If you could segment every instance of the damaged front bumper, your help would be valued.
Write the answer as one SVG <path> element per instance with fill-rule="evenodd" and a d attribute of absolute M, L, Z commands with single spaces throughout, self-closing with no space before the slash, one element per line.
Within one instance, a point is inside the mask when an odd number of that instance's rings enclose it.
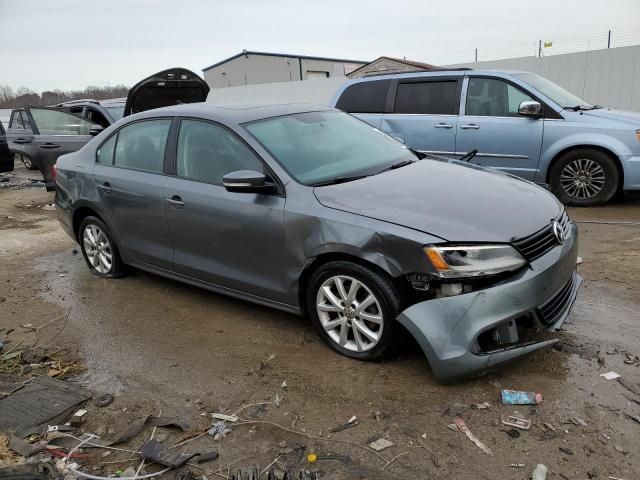
<path fill-rule="evenodd" d="M 416 339 L 427 357 L 435 377 L 442 382 L 449 382 L 484 373 L 514 359 L 551 345 L 558 341 L 551 332 L 559 329 L 566 318 L 575 301 L 582 278 L 577 274 L 576 265 L 578 247 L 576 226 L 572 224 L 570 234 L 564 244 L 553 249 L 508 280 L 486 289 L 460 295 L 423 301 L 404 310 L 397 319 Z"/>

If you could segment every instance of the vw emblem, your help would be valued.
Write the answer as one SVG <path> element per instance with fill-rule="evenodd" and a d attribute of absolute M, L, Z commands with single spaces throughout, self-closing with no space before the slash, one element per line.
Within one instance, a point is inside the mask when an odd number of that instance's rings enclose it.
<path fill-rule="evenodd" d="M 565 236 L 564 231 L 561 225 L 558 221 L 554 221 L 552 225 L 553 232 L 555 237 L 557 241 L 560 245 L 564 244 L 565 240 Z"/>

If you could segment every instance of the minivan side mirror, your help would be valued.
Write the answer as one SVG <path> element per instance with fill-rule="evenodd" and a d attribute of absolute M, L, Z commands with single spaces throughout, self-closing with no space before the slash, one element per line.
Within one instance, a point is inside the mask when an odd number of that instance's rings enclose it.
<path fill-rule="evenodd" d="M 540 117 L 542 114 L 542 106 L 539 102 L 535 101 L 524 101 L 520 103 L 518 110 L 518 114 L 523 116 L 532 117 Z"/>
<path fill-rule="evenodd" d="M 229 172 L 223 178 L 223 184 L 227 191 L 243 193 L 268 193 L 274 191 L 276 187 L 273 183 L 269 182 L 265 174 L 260 172 L 248 170 Z"/>
<path fill-rule="evenodd" d="M 92 136 L 96 136 L 104 130 L 105 129 L 101 126 L 97 125 L 93 126 L 91 126 L 89 130 L 89 134 Z"/>

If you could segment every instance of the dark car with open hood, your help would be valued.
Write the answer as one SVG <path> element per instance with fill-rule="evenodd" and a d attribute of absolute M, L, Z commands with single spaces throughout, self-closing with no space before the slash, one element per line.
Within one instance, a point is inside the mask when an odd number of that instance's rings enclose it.
<path fill-rule="evenodd" d="M 430 160 L 355 117 L 327 107 L 301 104 L 219 104 L 202 103 L 154 109 L 126 117 L 97 135 L 83 149 L 58 159 L 55 204 L 62 227 L 80 246 L 89 270 L 99 277 L 119 277 L 131 266 L 207 289 L 309 317 L 324 341 L 335 351 L 359 360 L 378 359 L 390 351 L 401 325 L 415 337 L 438 379 L 447 381 L 481 373 L 558 341 L 552 333 L 561 327 L 574 302 L 581 280 L 576 271 L 577 230 L 560 202 L 548 191 L 518 177 L 457 161 Z"/>
<path fill-rule="evenodd" d="M 107 127 L 130 114 L 166 106 L 204 101 L 210 89 L 201 77 L 188 70 L 180 68 L 172 68 L 147 77 L 131 88 L 126 99 L 117 99 L 101 101 L 91 100 L 79 100 L 62 103 L 52 107 L 23 107 L 12 111 L 7 136 L 8 145 L 12 153 L 19 155 L 28 168 L 39 169 L 42 174 L 48 190 L 54 189 L 54 166 L 58 157 L 78 150 L 92 138 Z"/>

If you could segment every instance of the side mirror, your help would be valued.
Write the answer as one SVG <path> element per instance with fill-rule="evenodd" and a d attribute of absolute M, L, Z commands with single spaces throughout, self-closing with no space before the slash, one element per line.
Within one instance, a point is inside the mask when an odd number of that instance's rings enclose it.
<path fill-rule="evenodd" d="M 92 136 L 96 136 L 104 130 L 105 129 L 101 126 L 95 125 L 96 126 L 91 126 L 89 130 L 89 134 Z"/>
<path fill-rule="evenodd" d="M 523 116 L 532 117 L 540 117 L 542 114 L 542 106 L 539 102 L 533 101 L 524 101 L 520 103 L 518 110 L 518 114 Z"/>
<path fill-rule="evenodd" d="M 260 172 L 248 170 L 242 170 L 229 173 L 223 176 L 223 184 L 227 191 L 243 193 L 267 193 L 275 190 L 275 185 L 272 183 L 267 181 L 266 175 Z"/>

